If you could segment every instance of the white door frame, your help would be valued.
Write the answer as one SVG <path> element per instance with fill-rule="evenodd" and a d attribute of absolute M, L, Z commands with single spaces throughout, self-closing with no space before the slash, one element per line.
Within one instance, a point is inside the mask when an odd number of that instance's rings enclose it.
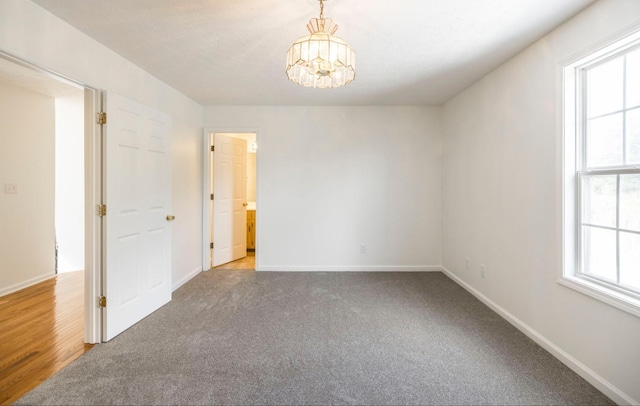
<path fill-rule="evenodd" d="M 101 342 L 101 310 L 97 304 L 97 299 L 101 293 L 102 285 L 101 281 L 102 267 L 102 218 L 96 215 L 96 207 L 102 200 L 102 127 L 96 123 L 96 113 L 101 112 L 101 91 L 83 83 L 42 67 L 0 50 L 0 58 L 41 73 L 54 79 L 80 89 L 84 90 L 84 136 L 85 152 L 84 156 L 85 178 L 85 233 L 84 308 L 84 342 L 93 344 Z"/>
<path fill-rule="evenodd" d="M 252 127 L 250 128 L 243 127 L 239 128 L 219 127 L 205 127 L 203 131 L 203 158 L 202 173 L 203 177 L 202 188 L 202 213 L 203 217 L 202 226 L 202 270 L 207 272 L 210 268 L 210 225 L 212 220 L 212 216 L 209 209 L 210 205 L 210 187 L 211 177 L 210 168 L 212 163 L 210 146 L 211 147 L 210 135 L 213 133 L 256 133 L 256 141 L 259 151 L 261 142 L 261 133 L 259 128 Z M 260 161 L 258 151 L 256 154 L 256 205 L 259 206 L 261 199 L 260 176 Z M 263 215 L 259 215 L 256 219 L 256 247 L 260 246 L 262 228 L 260 225 Z M 260 271 L 260 263 L 261 249 L 256 249 L 255 264 L 255 270 Z"/>
<path fill-rule="evenodd" d="M 102 100 L 102 92 L 96 89 L 85 87 L 85 105 L 84 109 L 85 119 L 85 248 L 85 292 L 84 315 L 85 343 L 102 343 L 102 311 L 98 304 L 98 297 L 102 295 L 103 290 L 102 279 L 104 266 L 103 251 L 103 218 L 97 215 L 97 206 L 103 202 L 103 177 L 104 163 L 103 159 L 104 141 L 102 126 L 96 122 L 97 113 L 103 111 Z"/>

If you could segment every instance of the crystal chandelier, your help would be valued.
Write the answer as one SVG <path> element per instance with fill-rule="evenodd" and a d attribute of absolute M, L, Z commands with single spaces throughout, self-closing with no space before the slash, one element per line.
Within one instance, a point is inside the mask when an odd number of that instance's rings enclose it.
<path fill-rule="evenodd" d="M 355 78 L 355 52 L 341 38 L 333 36 L 339 27 L 329 18 L 324 19 L 324 0 L 320 0 L 320 16 L 316 19 L 311 19 L 307 27 L 310 35 L 299 38 L 287 52 L 287 62 L 286 73 L 289 79 L 296 83 L 306 87 L 323 88 L 330 88 L 342 86 L 351 83 Z"/>

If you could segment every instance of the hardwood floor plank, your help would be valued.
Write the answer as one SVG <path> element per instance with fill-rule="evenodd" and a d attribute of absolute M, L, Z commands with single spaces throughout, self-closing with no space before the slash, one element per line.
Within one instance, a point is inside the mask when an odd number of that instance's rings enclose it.
<path fill-rule="evenodd" d="M 90 349 L 94 346 L 84 343 L 84 273 L 80 271 L 57 275 L 56 277 L 2 297 L 0 299 L 0 404 L 4 405 L 12 403 Z"/>

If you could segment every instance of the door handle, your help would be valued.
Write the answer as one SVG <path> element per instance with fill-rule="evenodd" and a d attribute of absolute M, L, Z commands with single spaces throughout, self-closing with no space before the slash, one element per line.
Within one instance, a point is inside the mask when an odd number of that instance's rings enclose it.
<path fill-rule="evenodd" d="M 173 221 L 175 220 L 175 216 L 171 215 L 167 215 L 166 218 L 167 221 Z"/>
<path fill-rule="evenodd" d="M 244 207 L 248 206 L 248 204 L 249 203 L 245 202 L 243 204 Z"/>

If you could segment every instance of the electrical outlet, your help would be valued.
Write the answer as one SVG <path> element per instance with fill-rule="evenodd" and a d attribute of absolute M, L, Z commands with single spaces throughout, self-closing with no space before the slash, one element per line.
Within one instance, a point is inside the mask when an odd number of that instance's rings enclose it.
<path fill-rule="evenodd" d="M 465 257 L 465 269 L 468 270 L 470 269 L 470 261 L 469 257 Z"/>
<path fill-rule="evenodd" d="M 482 278 L 486 278 L 486 266 L 482 264 L 480 266 L 480 275 Z"/>
<path fill-rule="evenodd" d="M 361 244 L 360 247 L 360 253 L 364 253 L 363 254 L 367 252 L 367 246 L 363 244 Z"/>
<path fill-rule="evenodd" d="M 4 193 L 7 194 L 16 194 L 18 193 L 17 188 L 17 184 L 13 183 L 5 183 L 4 186 Z"/>

